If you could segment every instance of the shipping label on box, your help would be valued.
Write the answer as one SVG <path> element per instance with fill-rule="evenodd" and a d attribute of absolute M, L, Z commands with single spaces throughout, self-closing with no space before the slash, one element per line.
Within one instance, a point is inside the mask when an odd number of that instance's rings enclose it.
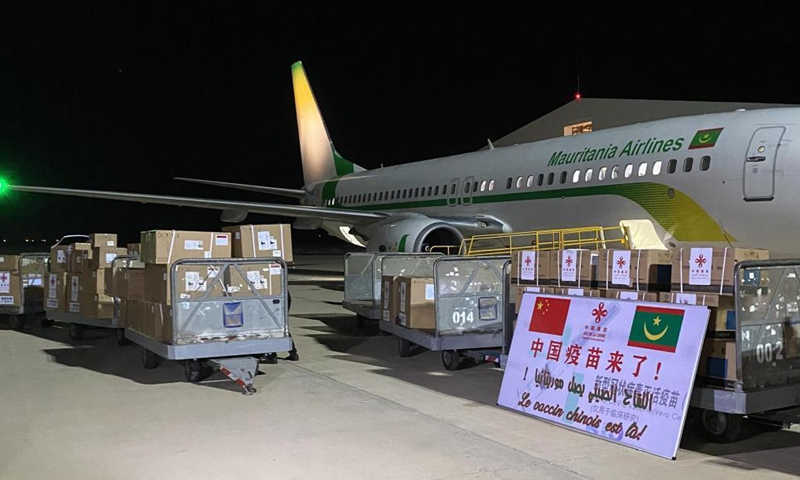
<path fill-rule="evenodd" d="M 117 247 L 117 234 L 103 233 L 95 233 L 90 235 L 90 244 L 94 247 Z"/>
<path fill-rule="evenodd" d="M 127 255 L 127 249 L 115 247 L 95 247 L 92 252 L 92 258 L 89 264 L 89 268 L 93 270 L 97 270 L 109 267 L 112 267 L 112 263 L 117 256 L 122 256 Z"/>

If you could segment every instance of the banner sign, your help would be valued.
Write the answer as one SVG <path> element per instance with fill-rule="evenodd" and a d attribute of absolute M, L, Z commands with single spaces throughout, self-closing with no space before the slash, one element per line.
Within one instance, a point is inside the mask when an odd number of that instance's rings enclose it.
<path fill-rule="evenodd" d="M 709 317 L 707 307 L 645 302 L 618 301 L 613 299 L 577 297 L 570 298 L 532 293 L 524 293 L 497 404 L 558 424 L 667 458 L 674 458 L 678 449 Z"/>

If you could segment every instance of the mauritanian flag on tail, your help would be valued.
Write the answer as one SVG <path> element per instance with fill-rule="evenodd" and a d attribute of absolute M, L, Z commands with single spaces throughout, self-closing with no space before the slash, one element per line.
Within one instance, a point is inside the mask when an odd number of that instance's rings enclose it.
<path fill-rule="evenodd" d="M 674 353 L 676 349 L 684 316 L 684 309 L 672 309 L 642 306 L 638 306 L 636 309 L 628 341 L 628 346 L 643 348 Z"/>
<path fill-rule="evenodd" d="M 721 128 L 707 129 L 697 131 L 688 148 L 690 149 L 707 148 L 715 146 L 716 143 L 724 127 L 719 127 Z"/>

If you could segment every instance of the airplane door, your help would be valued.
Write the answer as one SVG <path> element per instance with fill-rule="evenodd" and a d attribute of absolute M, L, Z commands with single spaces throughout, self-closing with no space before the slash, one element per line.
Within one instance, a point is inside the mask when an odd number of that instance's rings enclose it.
<path fill-rule="evenodd" d="M 447 202 L 448 206 L 455 206 L 458 204 L 459 192 L 458 188 L 459 188 L 460 178 L 453 178 L 448 186 L 447 195 Z"/>
<path fill-rule="evenodd" d="M 471 205 L 472 201 L 472 197 L 473 185 L 474 177 L 470 176 L 465 178 L 463 190 L 462 201 L 462 205 Z"/>
<path fill-rule="evenodd" d="M 785 127 L 764 127 L 756 130 L 752 136 L 744 162 L 743 191 L 745 201 L 769 201 L 773 199 L 775 194 L 775 164 L 780 142 L 785 131 Z"/>

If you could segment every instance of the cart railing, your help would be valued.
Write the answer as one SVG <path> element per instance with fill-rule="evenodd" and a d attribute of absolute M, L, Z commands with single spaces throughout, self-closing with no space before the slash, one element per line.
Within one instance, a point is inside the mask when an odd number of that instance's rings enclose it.
<path fill-rule="evenodd" d="M 353 301 L 380 302 L 382 297 L 381 286 L 381 280 L 383 275 L 401 276 L 433 276 L 433 262 L 438 258 L 442 257 L 442 253 L 402 253 L 398 252 L 382 253 L 369 253 L 360 252 L 345 254 L 345 284 L 344 301 Z"/>
<path fill-rule="evenodd" d="M 785 260 L 743 261 L 735 266 L 735 280 L 736 366 L 737 390 L 748 392 L 762 391 L 794 384 L 800 385 L 800 259 Z"/>
<path fill-rule="evenodd" d="M 510 270 L 510 256 L 487 256 L 485 257 L 443 257 L 436 260 L 433 269 L 437 335 L 454 335 L 503 331 L 506 315 L 508 274 Z"/>
<path fill-rule="evenodd" d="M 256 258 L 252 259 L 185 259 L 175 262 L 170 269 L 172 304 L 171 333 L 163 334 L 176 345 L 182 344 L 274 338 L 285 338 L 289 336 L 287 302 L 287 265 L 281 258 Z"/>

